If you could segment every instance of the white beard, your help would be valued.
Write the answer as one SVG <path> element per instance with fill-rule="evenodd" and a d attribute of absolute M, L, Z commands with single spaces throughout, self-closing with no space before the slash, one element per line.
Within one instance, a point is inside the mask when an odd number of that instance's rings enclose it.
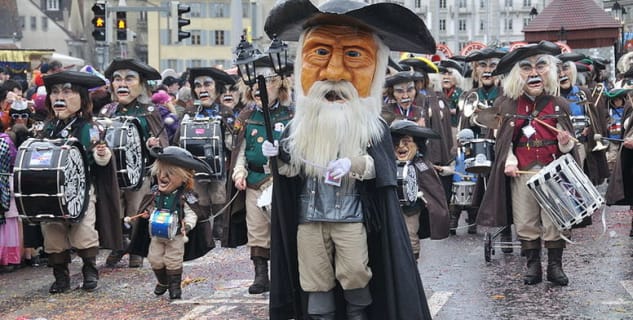
<path fill-rule="evenodd" d="M 360 98 L 356 90 L 352 84 L 346 81 L 335 82 L 325 81 L 318 81 L 313 84 L 307 96 L 301 95 L 297 97 L 296 112 L 291 124 L 288 138 L 284 142 L 285 149 L 290 155 L 292 165 L 303 169 L 304 173 L 312 177 L 323 177 L 327 165 L 330 161 L 345 157 L 350 158 L 366 154 L 366 149 L 371 143 L 380 139 L 382 134 L 383 126 L 380 119 L 381 101 L 374 97 Z M 327 94 L 333 92 L 343 99 L 333 102 L 329 101 L 325 98 Z"/>

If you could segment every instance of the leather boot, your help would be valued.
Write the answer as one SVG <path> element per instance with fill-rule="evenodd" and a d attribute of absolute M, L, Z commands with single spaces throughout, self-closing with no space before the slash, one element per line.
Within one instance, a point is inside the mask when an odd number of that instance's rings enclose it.
<path fill-rule="evenodd" d="M 118 263 L 122 258 L 124 254 L 124 250 L 112 250 L 106 259 L 105 266 L 111 268 L 115 268 Z"/>
<path fill-rule="evenodd" d="M 169 286 L 169 280 L 165 268 L 161 268 L 163 269 L 153 269 L 154 272 L 157 280 L 157 283 L 154 290 L 154 294 L 158 296 L 162 295 L 168 290 Z"/>
<path fill-rule="evenodd" d="M 62 293 L 66 292 L 70 290 L 70 278 L 68 266 L 70 262 L 70 255 L 68 251 L 66 251 L 59 253 L 53 253 L 49 255 L 49 262 L 53 269 L 53 273 L 55 278 L 55 282 L 50 286 L 49 293 L 53 294 Z"/>
<path fill-rule="evenodd" d="M 452 209 L 450 210 L 449 219 L 449 234 L 452 235 L 456 235 L 456 229 L 458 226 L 459 219 L 462 212 L 458 209 Z"/>
<path fill-rule="evenodd" d="M 562 268 L 562 260 L 563 248 L 548 248 L 548 255 L 547 276 L 547 280 L 554 283 L 559 285 L 564 286 L 568 285 L 569 281 L 567 277 Z"/>
<path fill-rule="evenodd" d="M 524 284 L 531 285 L 537 284 L 542 282 L 541 252 L 541 248 L 540 239 L 530 241 L 522 241 L 522 247 L 524 251 L 527 258 L 527 270 L 524 276 Z"/>
<path fill-rule="evenodd" d="M 363 288 L 348 290 L 344 290 L 344 297 L 347 302 L 347 308 L 346 308 L 348 320 L 366 320 L 367 316 L 364 309 L 372 303 L 371 294 L 368 287 Z"/>
<path fill-rule="evenodd" d="M 500 240 L 502 243 L 502 252 L 505 253 L 511 253 L 513 252 L 512 243 L 512 230 L 510 225 L 507 225 L 501 232 L 500 236 Z"/>
<path fill-rule="evenodd" d="M 82 289 L 86 291 L 92 291 L 96 289 L 98 284 L 99 274 L 98 276 L 98 271 L 96 267 L 96 257 L 82 257 L 83 264 L 82 268 L 83 282 Z"/>
<path fill-rule="evenodd" d="M 225 215 L 224 212 L 215 217 L 213 223 L 212 232 L 213 238 L 217 240 L 221 240 L 223 236 L 224 218 Z M 224 203 L 220 205 L 212 205 L 210 210 L 211 210 L 212 215 L 215 214 L 224 207 Z"/>
<path fill-rule="evenodd" d="M 307 309 L 308 315 L 308 319 L 313 320 L 335 320 L 335 311 L 336 309 L 333 290 L 326 292 L 308 292 L 308 304 Z"/>
<path fill-rule="evenodd" d="M 268 292 L 269 290 L 268 264 L 268 259 L 263 257 L 259 257 L 252 257 L 253 262 L 255 271 L 255 278 L 253 283 L 248 289 L 249 294 L 260 294 L 264 292 Z"/>
<path fill-rule="evenodd" d="M 129 257 L 128 267 L 131 268 L 138 268 L 142 267 L 143 263 L 143 258 L 142 256 L 130 254 Z"/>
<path fill-rule="evenodd" d="M 631 237 L 633 237 L 633 219 L 632 217 L 632 222 L 631 229 L 629 235 Z"/>
<path fill-rule="evenodd" d="M 468 209 L 468 217 L 467 222 L 469 226 L 468 227 L 468 234 L 477 234 L 477 227 L 476 223 L 477 211 L 476 209 Z"/>
<path fill-rule="evenodd" d="M 175 270 L 166 270 L 166 274 L 168 278 L 169 284 L 169 296 L 171 300 L 177 299 L 181 299 L 181 295 L 182 291 L 181 289 L 182 273 L 182 268 Z"/>

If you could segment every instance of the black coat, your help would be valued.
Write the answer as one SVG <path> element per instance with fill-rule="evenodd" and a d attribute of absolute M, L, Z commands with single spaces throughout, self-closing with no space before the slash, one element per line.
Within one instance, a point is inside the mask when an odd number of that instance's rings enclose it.
<path fill-rule="evenodd" d="M 358 182 L 366 222 L 369 257 L 369 265 L 373 274 L 369 284 L 373 301 L 366 311 L 370 319 L 431 319 L 423 287 L 411 249 L 397 194 L 395 155 L 388 127 L 385 124 L 382 140 L 368 149 L 368 153 L 373 158 L 377 175 L 375 179 Z M 271 231 L 271 266 L 270 319 L 307 319 L 307 294 L 300 288 L 298 270 L 296 238 L 297 232 L 297 213 L 299 194 L 303 180 L 298 177 L 277 176 L 274 180 Z"/>

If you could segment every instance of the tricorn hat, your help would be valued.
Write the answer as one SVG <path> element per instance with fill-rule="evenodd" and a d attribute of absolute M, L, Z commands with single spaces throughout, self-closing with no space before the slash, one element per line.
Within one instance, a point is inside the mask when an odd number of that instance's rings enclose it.
<path fill-rule="evenodd" d="M 437 66 L 430 60 L 426 58 L 422 57 L 416 57 L 414 56 L 409 58 L 398 61 L 400 62 L 398 63 L 410 66 L 416 71 L 422 72 L 427 74 L 430 73 L 437 73 L 439 70 Z"/>
<path fill-rule="evenodd" d="M 494 58 L 502 58 L 508 52 L 488 47 L 482 49 L 473 51 L 466 56 L 465 61 L 468 62 L 479 61 Z"/>
<path fill-rule="evenodd" d="M 613 98 L 622 97 L 628 95 L 629 93 L 633 91 L 633 89 L 627 88 L 615 88 L 609 91 L 605 91 L 605 95 L 610 99 L 615 99 Z"/>
<path fill-rule="evenodd" d="M 399 83 L 412 82 L 414 81 L 413 74 L 410 72 L 405 71 L 401 71 L 394 74 L 386 78 L 385 85 L 385 87 L 390 87 Z"/>
<path fill-rule="evenodd" d="M 231 85 L 235 84 L 235 79 L 224 71 L 216 68 L 210 67 L 204 67 L 200 68 L 188 68 L 189 76 L 189 82 L 192 88 L 194 88 L 194 82 L 195 78 L 202 76 L 207 76 L 211 77 L 214 81 L 223 83 L 225 85 Z"/>
<path fill-rule="evenodd" d="M 390 130 L 392 134 L 408 135 L 414 138 L 420 138 L 439 139 L 440 135 L 433 130 L 429 128 L 419 126 L 418 124 L 409 120 L 395 120 L 390 126 Z"/>
<path fill-rule="evenodd" d="M 444 72 L 448 70 L 448 68 L 450 68 L 454 69 L 463 75 L 464 71 L 462 65 L 458 62 L 454 60 L 450 59 L 445 59 L 438 62 L 438 68 L 440 72 Z"/>
<path fill-rule="evenodd" d="M 212 174 L 214 172 L 207 163 L 193 156 L 188 150 L 174 146 L 170 146 L 163 148 L 159 147 L 155 147 L 150 150 L 151 155 L 160 161 L 163 161 L 172 165 L 193 170 L 198 173 Z"/>
<path fill-rule="evenodd" d="M 522 60 L 532 56 L 539 55 L 539 54 L 558 55 L 562 50 L 555 44 L 551 42 L 543 40 L 537 44 L 529 44 L 518 48 L 506 54 L 499 62 L 493 74 L 494 75 L 498 75 L 505 74 L 511 71 L 515 64 Z"/>
<path fill-rule="evenodd" d="M 563 62 L 571 61 L 576 62 L 584 59 L 587 58 L 584 54 L 576 52 L 566 52 L 558 55 L 556 57 Z"/>
<path fill-rule="evenodd" d="M 128 69 L 133 70 L 137 72 L 146 80 L 161 80 L 161 74 L 157 70 L 146 64 L 138 60 L 134 59 L 122 59 L 118 58 L 114 59 L 105 71 L 104 74 L 108 79 L 111 79 L 113 74 L 117 70 Z"/>
<path fill-rule="evenodd" d="M 44 84 L 48 93 L 51 93 L 51 86 L 58 84 L 71 83 L 71 84 L 89 89 L 105 85 L 105 81 L 101 78 L 95 75 L 89 73 L 77 71 L 63 71 L 61 72 L 55 73 L 48 75 L 44 75 L 43 78 Z"/>
<path fill-rule="evenodd" d="M 279 39 L 287 41 L 298 41 L 300 36 L 307 28 L 320 25 L 358 26 L 375 32 L 392 51 L 407 51 L 421 53 L 436 53 L 436 44 L 434 39 L 424 22 L 419 16 L 403 6 L 393 3 L 380 3 L 368 4 L 364 2 L 349 0 L 329 0 L 317 8 L 310 0 L 288 0 L 279 3 L 271 11 L 265 23 L 264 29 L 271 39 L 275 34 Z"/>

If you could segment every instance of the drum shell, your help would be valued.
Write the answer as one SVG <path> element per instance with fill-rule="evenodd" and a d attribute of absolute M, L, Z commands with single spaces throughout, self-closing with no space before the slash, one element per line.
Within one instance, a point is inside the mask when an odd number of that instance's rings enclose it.
<path fill-rule="evenodd" d="M 226 178 L 225 161 L 225 154 L 222 137 L 221 122 L 216 120 L 190 120 L 181 122 L 181 133 L 179 141 L 179 146 L 191 152 L 192 155 L 208 163 L 213 171 L 209 178 L 213 179 L 222 180 Z"/>
<path fill-rule="evenodd" d="M 452 190 L 451 203 L 452 205 L 465 206 L 472 206 L 474 197 L 474 192 L 476 183 L 472 181 L 460 181 L 458 182 L 453 182 Z"/>
<path fill-rule="evenodd" d="M 485 174 L 489 173 L 493 162 L 495 160 L 494 149 L 495 141 L 490 139 L 473 139 L 466 144 L 465 159 L 465 171 L 477 174 Z"/>
<path fill-rule="evenodd" d="M 149 231 L 150 236 L 155 237 L 163 238 L 171 240 L 175 238 L 178 230 L 179 220 L 177 214 L 166 212 L 165 211 L 155 210 L 151 215 L 149 221 L 150 226 Z"/>
<path fill-rule="evenodd" d="M 83 146 L 75 141 L 32 139 L 25 141 L 19 149 L 16 158 L 14 168 L 14 186 L 16 206 L 20 215 L 27 219 L 35 222 L 44 221 L 63 221 L 76 222 L 80 221 L 88 207 L 90 179 L 87 162 Z M 79 202 L 76 207 L 69 207 L 68 201 L 65 197 L 66 192 L 72 193 L 76 192 Z M 83 175 L 78 172 L 65 172 L 64 169 L 69 162 L 78 166 L 76 170 L 83 171 Z M 75 180 L 79 190 L 65 190 L 65 186 Z"/>
<path fill-rule="evenodd" d="M 131 117 L 109 118 L 110 125 L 106 126 L 105 139 L 112 152 L 115 160 L 117 180 L 119 188 L 137 190 L 142 186 L 145 174 L 145 167 L 147 163 L 147 152 L 144 146 L 142 135 L 142 129 L 138 119 Z M 102 120 L 97 121 L 102 122 Z"/>

